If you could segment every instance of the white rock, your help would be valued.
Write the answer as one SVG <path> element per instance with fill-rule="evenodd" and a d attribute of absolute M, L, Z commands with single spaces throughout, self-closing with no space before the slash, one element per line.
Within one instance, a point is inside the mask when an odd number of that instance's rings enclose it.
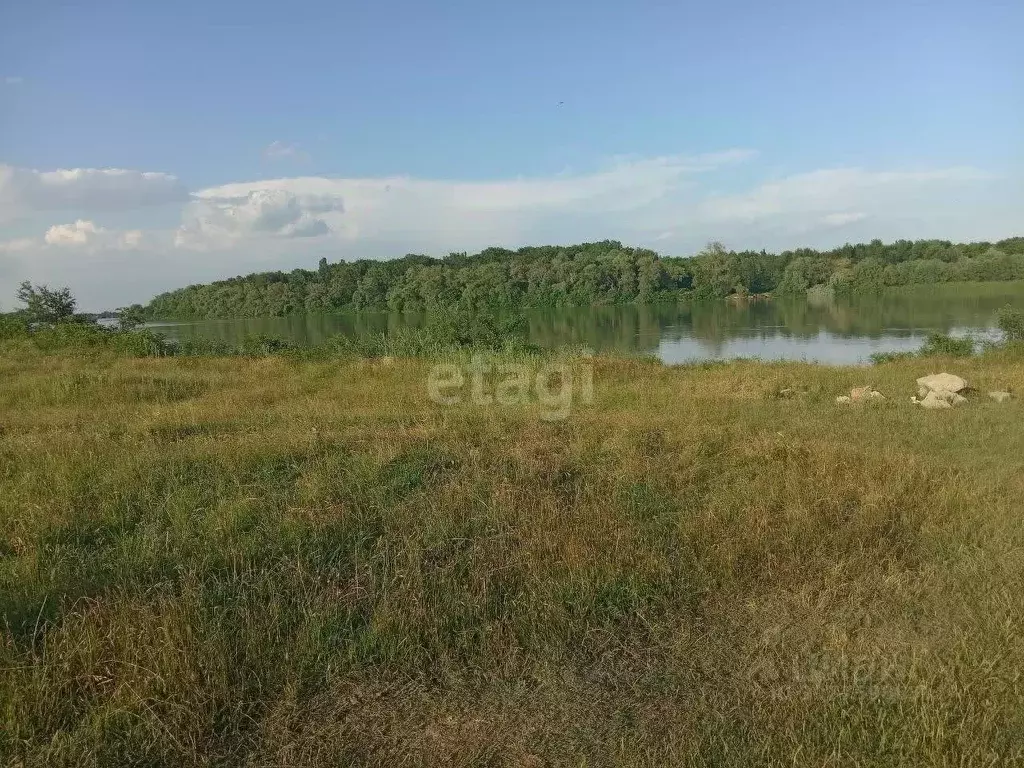
<path fill-rule="evenodd" d="M 928 392 L 944 392 L 959 393 L 968 387 L 967 381 L 958 376 L 944 372 L 923 377 L 917 379 L 916 382 L 919 388 L 919 397 L 924 398 Z"/>
<path fill-rule="evenodd" d="M 919 404 L 926 409 L 948 409 L 953 407 L 949 401 L 937 395 L 934 391 L 930 391 Z"/>
<path fill-rule="evenodd" d="M 874 401 L 885 401 L 886 399 L 884 395 L 880 392 L 876 390 L 872 390 L 867 396 L 868 399 Z"/>
<path fill-rule="evenodd" d="M 1010 401 L 1012 397 L 1011 393 L 1007 391 L 994 391 L 988 393 L 988 396 L 997 403 L 1004 403 Z"/>
<path fill-rule="evenodd" d="M 871 386 L 866 386 L 856 387 L 851 390 L 849 397 L 854 402 L 858 402 L 869 397 L 873 390 Z"/>
<path fill-rule="evenodd" d="M 925 397 L 926 400 L 929 396 L 947 403 L 951 406 L 961 405 L 968 402 L 967 398 L 957 393 L 944 390 L 929 391 Z"/>
<path fill-rule="evenodd" d="M 853 402 L 850 396 L 841 395 L 836 397 L 837 404 L 849 404 Z"/>

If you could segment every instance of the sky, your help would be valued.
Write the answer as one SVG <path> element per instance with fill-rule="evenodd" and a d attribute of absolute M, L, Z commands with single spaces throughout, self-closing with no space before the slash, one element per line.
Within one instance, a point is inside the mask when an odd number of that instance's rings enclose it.
<path fill-rule="evenodd" d="M 671 255 L 691 255 L 712 239 L 735 248 L 825 247 L 880 238 L 995 240 L 1024 232 L 1024 4 L 1016 0 L 805 2 L 742 0 L 679 2 L 559 0 L 494 3 L 462 0 L 276 3 L 253 0 L 141 2 L 0 2 L 0 310 L 11 309 L 21 280 L 71 287 L 85 309 L 100 310 L 147 300 L 160 291 L 250 272 L 315 266 L 318 260 L 386 259 L 403 255 L 615 239 Z"/>

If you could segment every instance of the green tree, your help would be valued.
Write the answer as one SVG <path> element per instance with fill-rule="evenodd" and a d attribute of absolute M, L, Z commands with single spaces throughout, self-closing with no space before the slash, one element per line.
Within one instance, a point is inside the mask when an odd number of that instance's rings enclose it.
<path fill-rule="evenodd" d="M 490 248 L 474 255 L 456 251 L 441 259 L 411 254 L 389 261 L 320 262 L 316 270 L 261 273 L 173 291 L 154 298 L 147 310 L 149 317 L 176 318 L 250 317 L 308 311 L 339 311 L 358 309 L 432 310 L 459 307 L 475 310 L 619 303 L 652 303 L 681 298 L 719 298 L 733 294 L 778 292 L 798 295 L 818 286 L 818 298 L 836 293 L 869 293 L 887 286 L 941 282 L 1024 279 L 1024 238 L 1012 238 L 996 244 L 974 243 L 957 245 L 937 240 L 847 244 L 828 251 L 798 249 L 775 254 L 753 251 L 733 252 L 714 242 L 693 257 L 662 256 L 652 251 L 624 247 L 616 241 L 508 249 Z"/>
<path fill-rule="evenodd" d="M 803 256 L 792 259 L 786 267 L 781 281 L 777 287 L 778 293 L 791 294 L 804 294 L 811 286 L 811 280 L 809 274 L 812 262 L 810 258 Z"/>
<path fill-rule="evenodd" d="M 736 261 L 720 242 L 715 241 L 708 244 L 694 259 L 694 290 L 699 298 L 718 298 L 727 296 L 735 291 L 740 282 L 736 267 Z"/>
<path fill-rule="evenodd" d="M 132 330 L 145 323 L 146 319 L 145 311 L 142 305 L 135 304 L 117 309 L 118 325 L 121 330 Z"/>
<path fill-rule="evenodd" d="M 33 286 L 28 280 L 20 284 L 17 294 L 18 301 L 25 305 L 24 312 L 29 323 L 39 323 L 52 324 L 75 321 L 76 300 L 72 295 L 69 288 L 51 289 L 44 285 Z"/>

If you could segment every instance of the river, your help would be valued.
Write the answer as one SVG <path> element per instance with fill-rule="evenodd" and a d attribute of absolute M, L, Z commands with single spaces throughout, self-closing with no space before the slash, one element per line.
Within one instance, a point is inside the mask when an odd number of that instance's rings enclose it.
<path fill-rule="evenodd" d="M 1024 282 L 1010 283 L 928 285 L 885 290 L 882 294 L 816 303 L 797 299 L 668 304 L 648 306 L 627 305 L 528 310 L 530 341 L 543 346 L 584 345 L 598 351 L 655 354 L 667 363 L 754 357 L 769 360 L 802 360 L 842 364 L 867 362 L 873 353 L 917 350 L 931 331 L 984 339 L 998 338 L 996 314 L 1006 304 L 1024 310 Z M 315 344 L 334 334 L 366 334 L 424 322 L 423 315 L 378 312 L 153 323 L 151 327 L 173 338 L 206 337 L 237 343 L 250 334 L 270 334 L 302 344 Z"/>

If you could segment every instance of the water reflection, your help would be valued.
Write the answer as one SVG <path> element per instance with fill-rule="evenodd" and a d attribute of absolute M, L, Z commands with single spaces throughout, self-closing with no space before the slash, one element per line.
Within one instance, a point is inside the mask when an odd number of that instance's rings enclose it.
<path fill-rule="evenodd" d="M 644 306 L 613 306 L 535 310 L 528 313 L 530 340 L 539 345 L 551 347 L 568 344 L 585 345 L 597 350 L 657 354 L 667 362 L 744 357 L 804 360 L 840 363 L 866 361 L 871 353 L 917 349 L 930 331 L 991 337 L 998 308 L 1010 304 L 1024 309 L 1024 283 L 925 286 L 851 300 L 814 303 L 802 300 L 703 303 Z M 237 343 L 248 334 L 273 334 L 304 344 L 316 344 L 337 333 L 358 335 L 423 324 L 423 315 L 390 313 L 356 313 L 340 315 L 298 315 L 289 317 L 207 321 L 160 325 L 160 330 L 179 338 L 199 336 Z"/>

